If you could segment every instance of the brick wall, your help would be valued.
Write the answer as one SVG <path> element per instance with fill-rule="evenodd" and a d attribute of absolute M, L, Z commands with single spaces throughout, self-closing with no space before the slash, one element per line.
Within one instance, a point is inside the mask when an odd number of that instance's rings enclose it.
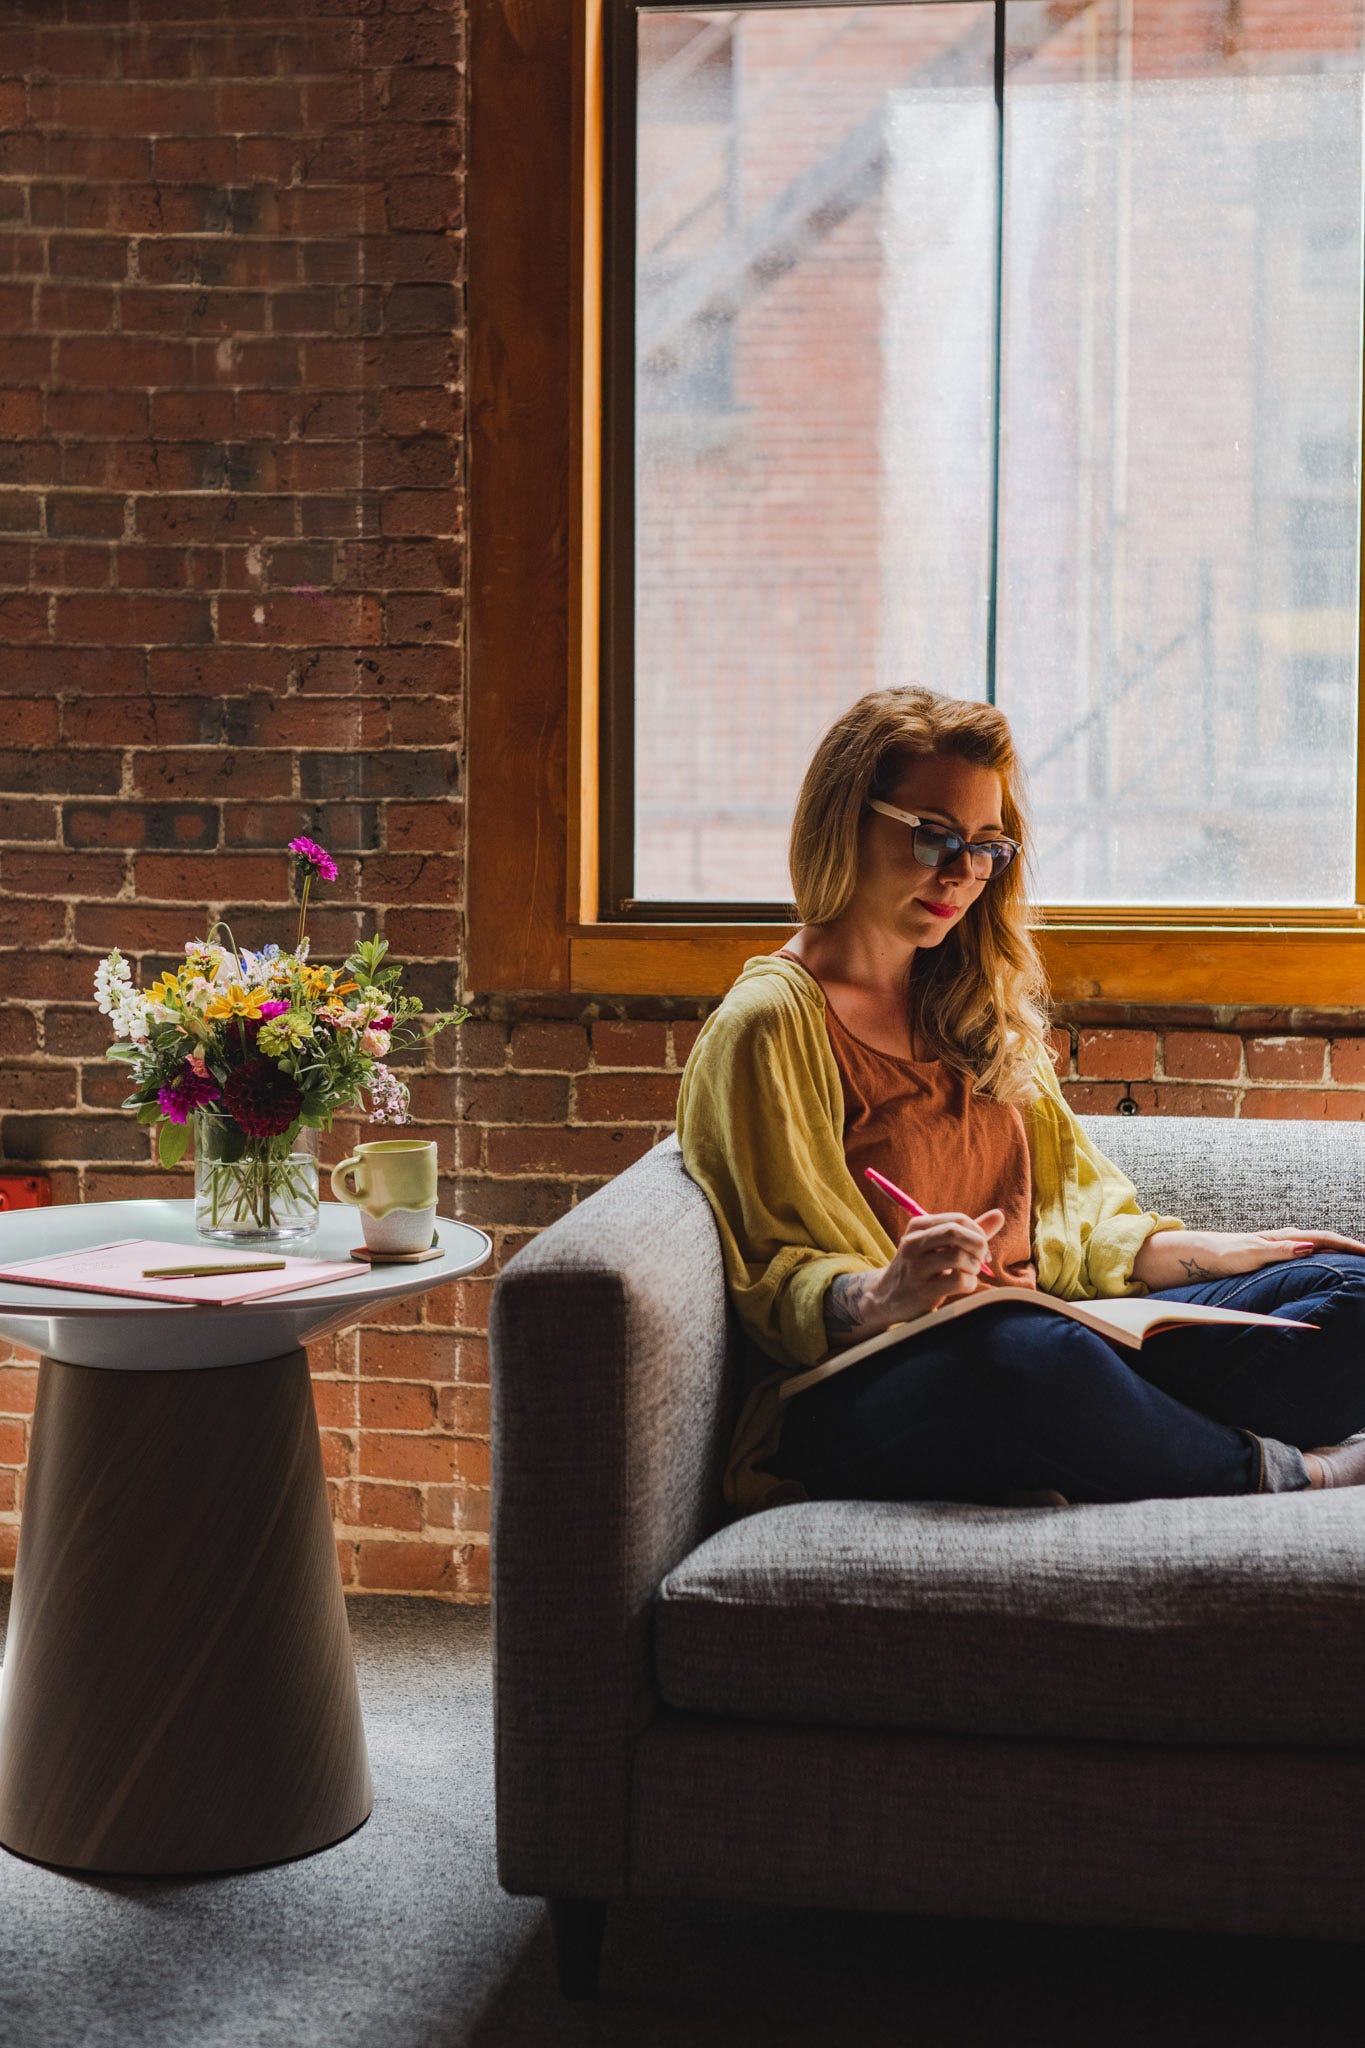
<path fill-rule="evenodd" d="M 456 0 L 65 0 L 0 1 L 0 1164 L 49 1170 L 58 1202 L 186 1191 L 185 1176 L 160 1174 L 102 1056 L 109 1034 L 90 997 L 94 964 L 116 942 L 147 977 L 217 915 L 245 942 L 290 936 L 283 843 L 303 830 L 338 854 L 342 877 L 309 914 L 316 951 L 332 958 L 373 921 L 433 1007 L 455 995 L 461 946 L 462 461 L 461 22 Z M 477 1016 L 410 1071 L 418 1130 L 440 1146 L 443 1203 L 490 1231 L 491 1267 L 313 1350 L 312 1370 L 345 1584 L 468 1600 L 487 1597 L 487 1312 L 494 1274 L 519 1245 L 654 1144 L 670 1127 L 679 1075 L 708 1005 L 684 1001 L 515 1001 L 462 990 Z M 1144 1112 L 1332 1117 L 1365 1115 L 1365 1048 L 1353 1014 L 1089 1006 L 1058 1011 L 1069 1096 L 1079 1109 L 1112 1110 L 1128 1083 Z M 33 1361 L 0 1345 L 0 1569 L 12 1566 L 33 1393 Z"/>
<path fill-rule="evenodd" d="M 0 0 L 0 1161 L 49 1170 L 57 1202 L 187 1192 L 186 1176 L 161 1174 L 130 1115 L 90 988 L 97 958 L 117 943 L 146 979 L 216 916 L 245 944 L 290 937 L 286 840 L 302 830 L 335 852 L 342 872 L 308 920 L 316 955 L 335 958 L 375 921 L 430 1008 L 454 999 L 460 946 L 462 595 L 462 14 L 449 0 Z M 486 1594 L 487 1397 L 480 1284 L 442 1289 L 315 1350 L 311 1359 L 345 1583 L 478 1599 Z M 12 1562 L 35 1371 L 17 1354 L 0 1366 L 0 1565 Z M 447 1207 L 461 1159 L 454 1034 L 446 1034 L 412 1076 L 416 1133 L 437 1140 Z M 332 1133 L 326 1156 L 346 1150 L 355 1126 Z"/>

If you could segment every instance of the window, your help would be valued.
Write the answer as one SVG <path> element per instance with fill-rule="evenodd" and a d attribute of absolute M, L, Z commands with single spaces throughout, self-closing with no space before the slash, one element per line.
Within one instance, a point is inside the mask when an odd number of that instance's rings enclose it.
<path fill-rule="evenodd" d="M 610 14 L 607 623 L 604 916 L 787 915 L 786 839 L 799 779 L 820 731 L 861 690 L 904 680 L 999 703 L 1010 717 L 1030 776 L 1039 898 L 1049 906 L 1348 910 L 1355 905 L 1362 357 L 1362 12 L 1357 0 L 1268 0 L 1251 10 L 1204 0 L 1097 0 L 1086 6 L 973 0 L 888 5 L 757 5 L 718 12 L 620 5 Z"/>
<path fill-rule="evenodd" d="M 712 996 L 791 929 L 783 853 L 796 776 L 826 720 L 871 681 L 923 679 L 1001 702 L 1024 743 L 1043 858 L 1039 939 L 1058 999 L 1354 1005 L 1365 998 L 1365 830 L 1360 805 L 1361 6 L 1344 0 L 1051 0 L 975 0 L 691 11 L 610 0 L 530 0 L 471 16 L 468 171 L 470 503 L 468 988 Z M 757 447 L 783 485 L 736 518 L 738 465 Z M 931 635 L 912 593 L 953 578 Z M 1174 127 L 1196 154 L 1163 171 L 1162 137 Z"/>

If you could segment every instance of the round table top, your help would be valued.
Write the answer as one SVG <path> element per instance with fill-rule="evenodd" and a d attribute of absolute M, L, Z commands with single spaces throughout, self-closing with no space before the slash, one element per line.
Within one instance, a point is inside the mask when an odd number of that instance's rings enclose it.
<path fill-rule="evenodd" d="M 0 1335 L 65 1362 L 121 1369 L 179 1370 L 247 1363 L 276 1355 L 362 1320 L 374 1303 L 422 1293 L 480 1268 L 492 1254 L 492 1241 L 482 1229 L 438 1216 L 435 1234 L 445 1257 L 413 1265 L 358 1266 L 357 1275 L 240 1306 L 188 1307 L 0 1280 Z M 161 1239 L 193 1247 L 208 1259 L 233 1257 L 232 1247 L 209 1244 L 195 1232 L 193 1200 L 151 1199 L 61 1206 L 0 1213 L 0 1264 L 93 1247 L 121 1238 Z M 322 1201 L 315 1236 L 277 1248 L 283 1255 L 341 1261 L 363 1241 L 359 1214 L 351 1205 Z"/>

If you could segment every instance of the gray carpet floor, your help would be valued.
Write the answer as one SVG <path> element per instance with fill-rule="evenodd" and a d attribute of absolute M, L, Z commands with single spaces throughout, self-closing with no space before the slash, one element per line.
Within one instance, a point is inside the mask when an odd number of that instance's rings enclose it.
<path fill-rule="evenodd" d="M 559 1998 L 541 1903 L 501 1893 L 494 1868 L 489 1614 L 427 1601 L 366 1597 L 348 1603 L 376 1794 L 373 1817 L 348 1840 L 314 1857 L 246 1875 L 185 1881 L 88 1878 L 52 1871 L 0 1851 L 0 2043 L 5 2048 L 472 2048 L 999 2048 L 1182 2048 L 1184 2044 L 1358 2043 L 1365 2035 L 1358 1946 L 727 1907 L 698 1902 L 614 1904 L 608 1925 L 601 1999 L 588 2005 Z M 9 1586 L 0 1584 L 0 1618 L 8 1614 Z"/>

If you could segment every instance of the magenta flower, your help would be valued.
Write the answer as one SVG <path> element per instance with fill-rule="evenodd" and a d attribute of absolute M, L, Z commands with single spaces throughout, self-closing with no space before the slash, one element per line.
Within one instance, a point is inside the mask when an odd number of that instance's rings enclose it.
<path fill-rule="evenodd" d="M 182 1066 L 180 1074 L 174 1083 L 162 1086 L 158 1091 L 158 1103 L 163 1113 L 169 1121 L 182 1125 L 187 1122 L 189 1113 L 218 1099 L 221 1093 L 218 1084 L 211 1074 L 198 1072 L 188 1059 Z"/>
<path fill-rule="evenodd" d="M 331 882 L 337 879 L 338 870 L 335 862 L 323 848 L 309 838 L 301 836 L 289 842 L 288 850 L 294 853 L 301 864 L 306 864 L 324 881 Z"/>
<path fill-rule="evenodd" d="M 263 1022 L 288 1013 L 290 1006 L 288 1002 L 276 1000 L 262 1002 L 258 1014 Z"/>
<path fill-rule="evenodd" d="M 303 945 L 307 908 L 312 879 L 315 873 L 324 881 L 336 881 L 338 872 L 336 864 L 326 850 L 304 835 L 290 841 L 288 850 L 294 854 L 304 876 L 298 933 L 295 945 L 296 954 L 300 953 Z"/>

